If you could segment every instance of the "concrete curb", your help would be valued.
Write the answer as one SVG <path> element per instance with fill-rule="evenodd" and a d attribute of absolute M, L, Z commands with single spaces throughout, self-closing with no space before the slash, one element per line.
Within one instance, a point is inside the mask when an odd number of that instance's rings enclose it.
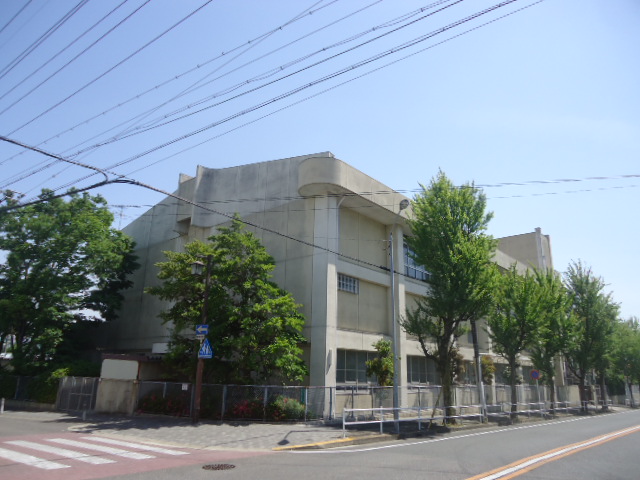
<path fill-rule="evenodd" d="M 375 435 L 365 435 L 353 437 L 349 437 L 308 444 L 298 445 L 290 445 L 278 447 L 274 447 L 271 451 L 283 451 L 306 450 L 314 450 L 330 448 L 336 448 L 346 446 L 358 445 L 371 443 L 394 440 L 398 438 L 398 435 L 392 435 L 379 434 Z"/>

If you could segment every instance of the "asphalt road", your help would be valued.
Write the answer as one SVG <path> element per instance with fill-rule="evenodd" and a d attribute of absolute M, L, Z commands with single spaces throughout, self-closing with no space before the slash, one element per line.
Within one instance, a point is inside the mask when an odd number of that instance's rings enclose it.
<path fill-rule="evenodd" d="M 578 479 L 640 479 L 637 466 L 640 455 L 640 411 L 625 411 L 621 413 L 568 418 L 563 420 L 523 424 L 509 427 L 469 430 L 431 438 L 419 438 L 326 450 L 270 452 L 178 448 L 185 454 L 179 456 L 150 452 L 155 458 L 143 460 L 126 459 L 116 464 L 54 470 L 34 475 L 32 467 L 15 465 L 8 460 L 0 461 L 0 478 L 10 480 L 43 477 L 50 479 L 82 480 L 92 478 L 150 480 L 169 480 L 187 478 L 194 480 L 223 478 L 228 479 L 364 479 L 370 480 L 385 479 L 485 479 L 504 478 L 573 480 Z M 39 443 L 53 442 L 50 437 L 68 439 L 73 438 L 95 444 L 97 435 L 88 437 L 66 432 L 66 425 L 59 423 L 11 421 L 4 419 L 0 429 L 0 447 L 15 448 L 10 442 L 17 437 Z M 205 464 L 222 470 L 203 470 Z M 518 461 L 530 462 L 523 467 Z M 514 470 L 504 471 L 508 465 Z"/>
<path fill-rule="evenodd" d="M 234 479 L 260 478 L 265 480 L 286 479 L 415 479 L 444 480 L 504 478 L 573 480 L 578 479 L 639 479 L 638 462 L 640 456 L 640 411 L 629 412 L 574 418 L 562 421 L 526 424 L 504 428 L 468 431 L 432 439 L 410 439 L 405 441 L 332 450 L 281 453 L 241 459 L 233 462 L 235 468 L 221 472 L 204 471 L 196 466 L 174 472 L 167 471 L 153 477 L 158 480 L 181 478 L 182 475 L 193 480 L 217 478 Z M 529 471 L 518 470 L 491 477 L 485 474 L 524 459 L 530 459 Z M 587 445 L 582 443 L 600 436 L 622 431 L 631 427 L 639 428 Z M 555 457 L 542 459 L 532 458 L 556 449 L 563 449 L 572 445 L 570 450 L 555 451 Z M 151 480 L 152 476 L 140 475 L 132 478 L 140 480 Z"/>

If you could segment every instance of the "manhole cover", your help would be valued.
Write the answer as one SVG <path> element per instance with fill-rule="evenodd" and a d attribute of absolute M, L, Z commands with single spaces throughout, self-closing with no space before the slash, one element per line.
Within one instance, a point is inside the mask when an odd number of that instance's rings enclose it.
<path fill-rule="evenodd" d="M 229 464 L 207 464 L 209 465 L 204 465 L 202 468 L 205 470 L 227 470 L 235 468 L 235 465 Z"/>

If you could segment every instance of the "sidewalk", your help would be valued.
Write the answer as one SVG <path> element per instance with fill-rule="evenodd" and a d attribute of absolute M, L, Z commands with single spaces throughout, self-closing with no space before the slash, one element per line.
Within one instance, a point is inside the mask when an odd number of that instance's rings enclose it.
<path fill-rule="evenodd" d="M 68 424 L 68 430 L 78 432 L 171 446 L 221 450 L 265 450 L 270 451 L 321 448 L 332 448 L 349 445 L 397 440 L 398 436 L 391 433 L 380 434 L 375 428 L 351 429 L 346 431 L 346 438 L 344 438 L 341 424 L 330 425 L 322 423 L 288 423 L 232 422 L 224 423 L 204 421 L 194 426 L 189 419 L 149 415 L 131 416 L 96 414 L 88 414 L 84 417 L 60 412 L 25 411 L 9 410 L 0 415 L 0 421 L 5 417 L 37 422 L 57 422 Z M 478 428 L 503 428 L 497 422 L 483 425 L 461 425 L 453 429 L 457 431 Z M 448 434 L 444 431 L 419 433 L 413 430 L 404 432 L 402 437 Z M 534 422 L 545 421 L 539 418 L 522 419 L 523 422 Z M 615 411 L 619 412 L 628 410 L 624 407 L 616 406 Z M 386 431 L 391 431 L 393 425 L 386 425 Z"/>
<path fill-rule="evenodd" d="M 7 410 L 0 417 L 23 419 L 27 421 L 59 422 L 69 424 L 68 429 L 72 431 L 124 438 L 131 440 L 183 447 L 234 450 L 285 450 L 297 448 L 322 448 L 328 446 L 327 442 L 336 445 L 345 445 L 373 440 L 392 439 L 392 435 L 381 438 L 373 432 L 349 431 L 344 439 L 341 424 L 331 425 L 326 424 L 239 422 L 220 423 L 203 421 L 197 425 L 192 425 L 189 419 L 157 416 L 124 416 L 93 414 L 87 414 L 85 418 L 60 412 L 40 412 Z"/>

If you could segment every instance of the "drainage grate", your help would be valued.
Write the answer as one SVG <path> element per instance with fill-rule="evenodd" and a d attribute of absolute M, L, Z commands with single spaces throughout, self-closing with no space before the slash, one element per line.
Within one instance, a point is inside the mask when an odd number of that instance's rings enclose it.
<path fill-rule="evenodd" d="M 229 464 L 207 464 L 209 465 L 204 465 L 202 468 L 205 470 L 229 470 L 235 468 L 235 465 Z"/>

